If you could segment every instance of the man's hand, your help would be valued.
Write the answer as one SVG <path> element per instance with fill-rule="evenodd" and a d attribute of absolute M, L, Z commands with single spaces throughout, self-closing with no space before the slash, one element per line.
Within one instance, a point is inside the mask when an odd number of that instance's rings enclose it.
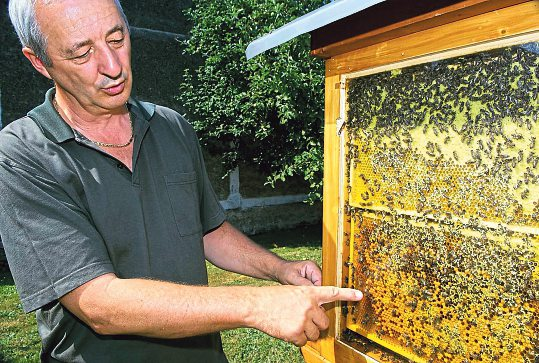
<path fill-rule="evenodd" d="M 285 285 L 308 286 L 321 286 L 322 278 L 322 274 L 320 269 L 316 263 L 312 261 L 284 261 L 279 270 L 275 273 L 276 277 L 281 284 Z"/>
<path fill-rule="evenodd" d="M 347 301 L 359 301 L 363 296 L 360 291 L 352 289 L 327 286 L 276 286 L 257 289 L 255 296 L 255 301 L 251 302 L 253 307 L 249 326 L 260 330 L 270 335 L 294 344 L 298 346 L 303 346 L 309 341 L 314 341 L 319 338 L 320 332 L 328 328 L 329 320 L 322 305 L 328 303 L 340 300 Z"/>

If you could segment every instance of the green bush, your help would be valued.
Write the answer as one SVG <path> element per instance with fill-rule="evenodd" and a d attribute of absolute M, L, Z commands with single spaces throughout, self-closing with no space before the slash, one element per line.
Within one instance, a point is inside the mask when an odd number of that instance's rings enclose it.
<path fill-rule="evenodd" d="M 184 104 L 188 117 L 198 131 L 201 141 L 210 152 L 222 155 L 229 171 L 241 162 L 256 165 L 269 176 L 268 182 L 272 183 L 294 175 L 300 175 L 311 185 L 311 197 L 320 197 L 322 177 L 322 157 L 324 68 L 323 62 L 310 56 L 309 37 L 304 35 L 247 61 L 245 55 L 246 46 L 257 38 L 324 4 L 324 0 L 308 0 L 299 2 L 294 0 L 197 0 L 186 13 L 193 24 L 189 39 L 185 43 L 185 53 L 198 58 L 201 65 L 185 72 L 180 88 L 179 100 Z"/>

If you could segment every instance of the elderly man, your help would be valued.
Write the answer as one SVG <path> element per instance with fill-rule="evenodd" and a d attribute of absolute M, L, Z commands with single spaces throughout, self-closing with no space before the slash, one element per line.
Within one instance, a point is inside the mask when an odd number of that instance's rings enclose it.
<path fill-rule="evenodd" d="M 341 299 L 355 301 L 361 298 L 360 291 L 320 286 L 320 269 L 311 261 L 285 261 L 255 244 L 228 223 L 208 180 L 196 136 L 190 125 L 174 111 L 130 98 L 132 82 L 128 23 L 117 0 L 10 0 L 10 16 L 23 45 L 23 53 L 37 71 L 54 82 L 55 87 L 47 92 L 44 103 L 0 132 L 0 228 L 9 262 L 25 311 L 36 311 L 39 331 L 43 341 L 42 361 L 87 362 L 225 362 L 218 331 L 239 327 L 252 327 L 298 345 L 317 339 L 328 323 L 322 304 Z M 224 269 L 293 286 L 251 287 L 207 287 L 205 259 Z"/>

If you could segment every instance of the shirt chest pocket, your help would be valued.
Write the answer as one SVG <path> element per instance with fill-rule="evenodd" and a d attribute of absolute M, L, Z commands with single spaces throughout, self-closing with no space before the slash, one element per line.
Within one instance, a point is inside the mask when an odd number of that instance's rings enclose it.
<path fill-rule="evenodd" d="M 180 173 L 179 172 L 165 176 L 166 187 L 174 218 L 180 235 L 184 236 L 201 233 L 202 227 L 200 219 L 199 202 L 199 195 L 197 187 L 197 177 L 196 172 Z"/>

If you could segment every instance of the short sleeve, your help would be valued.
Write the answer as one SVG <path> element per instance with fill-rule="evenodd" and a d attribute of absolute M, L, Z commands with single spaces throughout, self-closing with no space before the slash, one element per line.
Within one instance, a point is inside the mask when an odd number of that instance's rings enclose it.
<path fill-rule="evenodd" d="M 205 165 L 202 151 L 198 140 L 195 135 L 195 140 L 197 160 L 198 170 L 197 169 L 198 179 L 198 185 L 200 205 L 200 218 L 202 225 L 204 235 L 205 234 L 221 225 L 226 219 L 225 213 L 217 197 L 209 179 Z"/>
<path fill-rule="evenodd" d="M 51 176 L 5 159 L 0 161 L 0 228 L 6 256 L 20 296 L 23 308 L 27 312 L 35 310 L 59 298 L 85 283 L 101 275 L 114 271 L 103 239 L 93 226 L 90 218 L 81 206 L 76 204 Z"/>

